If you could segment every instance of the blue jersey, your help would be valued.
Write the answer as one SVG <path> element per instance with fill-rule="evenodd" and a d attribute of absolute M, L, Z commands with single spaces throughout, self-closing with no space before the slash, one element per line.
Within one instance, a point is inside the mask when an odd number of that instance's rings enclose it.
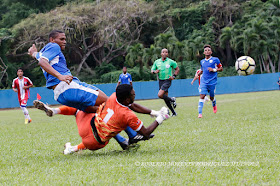
<path fill-rule="evenodd" d="M 220 60 L 216 57 L 211 57 L 208 59 L 204 59 L 200 61 L 201 69 L 203 72 L 203 76 L 201 78 L 201 84 L 212 85 L 216 85 L 217 83 L 217 72 L 209 72 L 208 67 L 215 68 L 220 67 L 221 65 Z"/>
<path fill-rule="evenodd" d="M 132 79 L 130 74 L 129 73 L 123 74 L 123 73 L 119 75 L 119 80 L 117 81 L 122 83 L 120 84 L 130 84 L 131 81 L 132 83 Z"/>
<path fill-rule="evenodd" d="M 67 66 L 66 60 L 63 54 L 59 45 L 55 43 L 52 43 L 50 42 L 36 54 L 36 58 L 39 62 L 40 58 L 42 58 L 46 59 L 53 68 L 61 74 L 64 75 L 71 75 L 71 73 Z M 49 88 L 60 83 L 60 80 L 59 80 L 55 77 L 49 74 L 43 69 L 42 68 L 45 77 L 46 79 L 46 87 Z"/>

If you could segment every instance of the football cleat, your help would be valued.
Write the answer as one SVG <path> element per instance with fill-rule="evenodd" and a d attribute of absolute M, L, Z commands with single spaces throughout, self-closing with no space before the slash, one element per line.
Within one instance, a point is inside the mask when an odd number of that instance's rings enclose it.
<path fill-rule="evenodd" d="M 34 100 L 33 103 L 35 108 L 36 108 L 43 111 L 47 114 L 47 116 L 51 117 L 53 116 L 53 112 L 52 109 L 42 102 L 38 100 Z"/>
<path fill-rule="evenodd" d="M 174 109 L 175 109 L 177 105 L 176 100 L 176 98 L 174 97 L 170 98 L 172 99 L 172 102 L 171 103 Z"/>
<path fill-rule="evenodd" d="M 202 118 L 202 114 L 200 114 L 199 113 L 198 118 Z"/>
<path fill-rule="evenodd" d="M 171 117 L 173 117 L 177 116 L 177 114 L 174 110 L 174 113 L 172 113 Z"/>
<path fill-rule="evenodd" d="M 139 144 L 131 144 L 131 146 L 130 144 L 126 150 L 128 152 L 136 152 L 140 146 Z"/>
<path fill-rule="evenodd" d="M 32 119 L 30 119 L 29 118 L 28 123 L 31 123 L 32 121 Z"/>
<path fill-rule="evenodd" d="M 216 113 L 217 112 L 217 108 L 216 104 L 213 108 L 213 112 Z"/>
<path fill-rule="evenodd" d="M 72 147 L 70 142 L 67 142 L 64 146 L 65 150 L 64 148 L 63 154 L 66 155 L 71 154 L 75 151 L 73 151 L 73 147 Z"/>
<path fill-rule="evenodd" d="M 118 142 L 122 148 L 123 150 L 127 150 L 129 147 L 129 142 L 126 138 L 125 141 L 121 142 Z"/>
<path fill-rule="evenodd" d="M 146 137 L 140 134 L 138 134 L 132 138 L 129 138 L 129 145 L 132 144 L 138 143 L 139 141 L 143 141 L 148 140 Z M 154 134 L 150 134 L 150 138 L 153 138 L 154 136 Z"/>

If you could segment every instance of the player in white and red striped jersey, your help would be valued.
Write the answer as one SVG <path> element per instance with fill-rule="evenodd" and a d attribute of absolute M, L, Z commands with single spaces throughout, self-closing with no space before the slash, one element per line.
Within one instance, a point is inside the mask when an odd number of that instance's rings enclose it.
<path fill-rule="evenodd" d="M 193 86 L 194 80 L 195 82 L 198 78 L 199 84 L 200 87 L 200 81 L 202 76 L 201 71 L 201 69 L 198 69 L 196 72 L 194 77 L 191 83 Z M 209 101 L 210 99 L 206 96 L 205 95 L 204 102 L 206 101 Z"/>
<path fill-rule="evenodd" d="M 25 118 L 25 124 L 27 124 L 31 122 L 32 121 L 29 115 L 29 113 L 26 107 L 28 99 L 29 99 L 30 93 L 29 88 L 33 86 L 33 84 L 31 80 L 27 77 L 24 77 L 23 75 L 23 71 L 20 67 L 17 71 L 17 73 L 18 77 L 13 80 L 13 84 L 12 85 L 13 91 L 18 93 L 18 98 L 20 106 L 24 114 Z"/>

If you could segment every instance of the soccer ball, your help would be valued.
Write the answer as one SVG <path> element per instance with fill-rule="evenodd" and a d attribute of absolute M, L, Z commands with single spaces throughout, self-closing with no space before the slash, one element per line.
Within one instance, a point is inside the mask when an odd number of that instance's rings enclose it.
<path fill-rule="evenodd" d="M 255 69 L 255 62 L 251 57 L 247 56 L 242 56 L 238 58 L 235 64 L 235 68 L 239 75 L 243 75 L 244 76 L 253 74 L 253 73 Z"/>

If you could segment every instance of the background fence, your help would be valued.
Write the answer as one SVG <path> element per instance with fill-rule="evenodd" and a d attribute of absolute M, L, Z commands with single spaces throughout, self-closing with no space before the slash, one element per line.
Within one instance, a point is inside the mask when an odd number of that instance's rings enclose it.
<path fill-rule="evenodd" d="M 280 89 L 276 82 L 279 80 L 280 73 L 270 73 L 268 74 L 259 74 L 247 76 L 218 77 L 218 82 L 216 88 L 216 94 L 226 94 L 248 92 L 263 91 L 276 90 Z M 198 80 L 192 86 L 191 83 L 192 79 L 181 79 L 179 80 L 173 80 L 172 85 L 169 90 L 169 95 L 173 97 L 178 97 L 195 96 L 199 95 L 198 90 Z M 133 82 L 133 86 L 135 90 L 136 94 L 136 100 L 143 99 L 156 99 L 158 91 L 158 81 L 150 81 L 148 82 Z M 50 105 L 55 104 L 59 104 L 53 97 L 53 90 L 45 87 L 36 87 L 34 88 L 30 88 L 30 98 L 28 101 L 27 106 L 33 106 L 32 102 L 37 98 L 37 92 L 42 98 L 40 100 Z M 5 108 L 10 108 L 19 107 L 17 95 L 12 89 L 7 90 L 0 90 L 0 109 Z M 116 87 L 116 83 L 112 84 L 99 84 L 94 86 L 99 88 L 109 96 L 114 92 Z"/>

